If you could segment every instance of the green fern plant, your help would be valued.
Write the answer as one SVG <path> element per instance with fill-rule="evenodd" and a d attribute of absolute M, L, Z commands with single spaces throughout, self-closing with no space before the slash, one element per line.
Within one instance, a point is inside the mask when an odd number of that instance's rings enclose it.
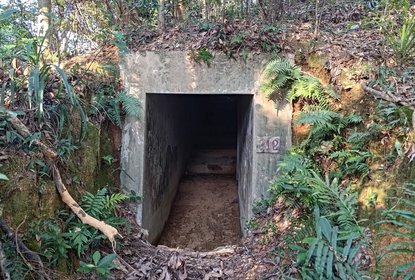
<path fill-rule="evenodd" d="M 108 119 L 120 128 L 122 125 L 122 116 L 124 112 L 126 115 L 138 118 L 141 112 L 141 104 L 137 97 L 128 94 L 124 91 L 120 91 L 116 96 L 111 95 L 107 95 L 107 93 L 103 92 L 100 93 L 95 96 L 92 101 L 92 108 L 91 113 L 93 114 L 102 113 Z"/>
<path fill-rule="evenodd" d="M 292 102 L 297 99 L 303 100 L 306 104 L 303 106 L 302 111 L 312 111 L 326 109 L 326 110 L 330 108 L 330 104 L 333 99 L 336 98 L 336 93 L 332 88 L 328 87 L 324 87 L 317 78 L 307 75 L 302 75 L 300 79 L 296 80 L 289 91 L 287 97 L 290 102 Z"/>
<path fill-rule="evenodd" d="M 291 149 L 283 158 L 278 165 L 278 175 L 271 185 L 269 189 L 274 198 L 282 196 L 288 200 L 285 202 L 293 206 L 299 204 L 303 204 L 306 206 L 311 206 L 313 202 L 312 195 L 312 191 L 308 183 L 308 179 L 312 177 L 312 171 L 314 168 L 312 161 L 297 151 Z"/>
<path fill-rule="evenodd" d="M 269 98 L 279 100 L 287 93 L 287 98 L 290 103 L 298 99 L 301 103 L 303 110 L 308 111 L 325 109 L 329 109 L 331 100 L 336 97 L 336 93 L 332 88 L 323 86 L 318 79 L 302 72 L 299 68 L 292 64 L 285 58 L 278 57 L 267 64 L 264 70 L 264 77 L 261 87 L 261 91 Z M 277 94 L 281 92 L 285 94 Z"/>
<path fill-rule="evenodd" d="M 369 166 L 367 162 L 372 156 L 366 146 L 370 137 L 375 134 L 369 130 L 362 132 L 357 131 L 357 126 L 363 122 L 362 116 L 352 114 L 345 117 L 336 112 L 325 110 L 320 111 L 302 112 L 298 118 L 297 123 L 312 125 L 311 126 L 309 137 L 300 145 L 312 156 L 324 157 L 324 159 L 335 163 L 336 167 L 335 173 L 339 176 L 360 176 L 358 175 L 366 176 L 369 172 Z"/>
<path fill-rule="evenodd" d="M 369 152 L 356 149 L 345 149 L 343 150 L 335 151 L 331 153 L 327 158 L 331 160 L 335 160 L 342 175 L 359 175 L 362 177 L 368 176 L 370 169 L 367 160 L 373 155 Z"/>
<path fill-rule="evenodd" d="M 117 100 L 121 105 L 123 110 L 127 115 L 139 118 L 141 106 L 140 102 L 137 97 L 130 95 L 129 95 L 124 91 L 120 91 L 122 92 L 119 92 L 116 98 Z"/>
<path fill-rule="evenodd" d="M 314 176 L 308 180 L 308 182 L 312 190 L 315 205 L 317 205 L 321 208 L 323 213 L 338 225 L 342 233 L 361 232 L 360 223 L 362 222 L 357 220 L 357 215 L 356 211 L 358 202 L 356 193 L 351 192 L 349 188 L 341 188 L 338 177 L 330 181 L 328 175 L 323 180 L 316 172 L 312 171 Z"/>
<path fill-rule="evenodd" d="M 343 129 L 352 124 L 359 124 L 363 122 L 363 120 L 361 116 L 353 114 L 346 116 L 348 117 L 343 117 L 338 113 L 328 110 L 323 110 L 319 111 L 302 112 L 299 117 L 296 121 L 297 124 L 307 124 L 313 126 L 310 135 L 321 129 L 328 129 L 332 132 L 341 133 L 342 129 Z"/>
<path fill-rule="evenodd" d="M 92 216 L 98 219 L 105 219 L 110 217 L 114 215 L 114 211 L 119 203 L 129 199 L 129 196 L 124 194 L 120 193 L 109 194 L 107 188 L 99 189 L 95 195 L 88 192 L 83 196 L 81 201 L 81 205 L 86 212 Z"/>
<path fill-rule="evenodd" d="M 314 213 L 315 231 L 315 235 L 309 237 L 303 240 L 303 246 L 299 246 L 291 243 L 290 248 L 294 250 L 298 250 L 297 258 L 297 262 L 300 268 L 300 272 L 303 279 L 308 279 L 312 280 L 317 279 L 340 279 L 344 280 L 351 279 L 365 279 L 365 272 L 360 270 L 360 263 L 354 259 L 360 250 L 359 233 L 352 232 L 345 236 L 341 236 L 339 232 L 339 227 L 333 226 L 329 220 L 325 217 L 320 216 L 319 208 L 315 207 Z"/>
<path fill-rule="evenodd" d="M 310 132 L 308 138 L 300 145 L 308 150 L 316 149 L 320 149 L 321 143 L 323 141 L 329 141 L 334 150 L 341 149 L 345 147 L 347 131 L 349 127 L 359 125 L 363 120 L 360 116 L 352 114 L 346 117 L 343 117 L 338 113 L 328 110 L 321 110 L 319 111 L 302 112 L 296 121 L 297 124 L 306 124 L 311 126 Z"/>
<path fill-rule="evenodd" d="M 98 231 L 77 221 L 70 225 L 70 229 L 62 235 L 67 239 L 69 247 L 76 251 L 78 257 L 80 257 L 84 252 L 88 250 L 93 241 L 98 238 Z"/>
<path fill-rule="evenodd" d="M 39 248 L 43 255 L 48 261 L 52 266 L 57 266 L 60 260 L 68 258 L 68 251 L 71 247 L 62 229 L 62 227 L 57 224 L 55 220 L 50 219 L 46 219 L 31 223 L 29 227 L 28 234 L 28 238 L 38 240 Z"/>
<path fill-rule="evenodd" d="M 380 256 L 381 262 L 387 267 L 391 266 L 386 265 L 389 261 L 390 256 L 392 258 L 398 254 L 402 256 L 407 256 L 407 258 L 398 258 L 404 260 L 394 265 L 393 279 L 403 279 L 405 280 L 414 279 L 415 275 L 415 262 L 414 258 L 415 254 L 415 184 L 407 184 L 403 187 L 403 191 L 397 196 L 390 197 L 390 199 L 393 203 L 393 206 L 382 213 L 385 218 L 378 224 L 392 226 L 392 229 L 388 230 L 383 230 L 382 234 L 388 236 L 394 237 L 395 241 L 396 239 L 400 240 L 392 243 L 384 248 L 384 253 Z"/>
<path fill-rule="evenodd" d="M 81 198 L 81 206 L 88 214 L 113 226 L 119 226 L 126 225 L 126 219 L 116 216 L 115 210 L 118 204 L 123 201 L 129 199 L 129 196 L 119 193 L 110 194 L 106 188 L 102 188 L 94 194 L 88 192 Z M 68 238 L 70 246 L 75 249 L 78 255 L 79 256 L 87 250 L 91 246 L 98 243 L 105 238 L 100 232 L 95 229 L 80 222 L 78 218 L 68 223 L 68 229 L 70 230 L 63 235 Z M 74 216 L 72 215 L 70 219 Z"/>
<path fill-rule="evenodd" d="M 278 57 L 267 64 L 264 70 L 264 80 L 261 86 L 261 89 L 264 94 L 269 97 L 278 90 L 285 88 L 289 88 L 293 83 L 301 78 L 301 72 L 298 67 L 291 64 L 288 60 L 284 58 Z"/>
<path fill-rule="evenodd" d="M 384 126 L 388 129 L 398 128 L 404 132 L 407 132 L 411 128 L 412 124 L 412 110 L 408 106 L 404 106 L 398 105 L 392 102 L 380 102 L 377 108 L 377 116 L 379 116 L 384 124 Z"/>

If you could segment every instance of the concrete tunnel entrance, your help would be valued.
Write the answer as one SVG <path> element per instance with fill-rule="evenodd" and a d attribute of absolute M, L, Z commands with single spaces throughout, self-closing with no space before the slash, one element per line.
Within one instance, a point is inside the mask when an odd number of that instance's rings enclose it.
<path fill-rule="evenodd" d="M 187 191 L 195 189 L 193 179 L 199 175 L 198 184 L 204 185 L 207 181 L 212 182 L 212 176 L 227 176 L 228 180 L 215 183 L 216 189 L 195 193 L 195 197 L 206 198 L 205 193 L 222 195 L 209 198 L 219 205 L 228 205 L 231 198 L 237 197 L 226 210 L 212 209 L 221 215 L 203 221 L 200 217 L 198 225 L 207 225 L 208 230 L 217 228 L 215 221 L 230 220 L 237 227 L 238 232 L 230 230 L 226 238 L 213 242 L 208 235 L 196 238 L 208 240 L 205 244 L 193 244 L 193 248 L 209 248 L 207 244 L 217 245 L 226 243 L 239 239 L 240 232 L 245 233 L 244 226 L 253 216 L 253 206 L 257 200 L 267 197 L 270 183 L 277 174 L 277 163 L 291 145 L 291 132 L 292 108 L 285 98 L 270 101 L 260 90 L 264 68 L 271 58 L 268 54 L 250 55 L 245 59 L 230 59 L 225 55 L 216 53 L 210 64 L 196 63 L 186 51 L 143 51 L 124 55 L 120 66 L 121 74 L 127 94 L 137 97 L 142 105 L 140 115 L 135 117 L 129 116 L 123 126 L 120 163 L 121 167 L 120 180 L 123 191 L 141 196 L 142 200 L 136 204 L 136 221 L 141 227 L 148 240 L 153 243 L 164 242 L 162 232 L 169 228 L 168 217 L 176 212 L 190 212 L 172 207 L 175 196 L 178 204 L 188 205 L 187 200 L 179 202 L 180 197 L 192 197 Z M 186 216 L 178 220 L 177 225 L 189 224 L 190 218 Z M 222 191 L 231 189 L 227 203 L 218 200 L 227 197 Z M 182 234 L 187 239 L 192 238 L 191 233 Z M 190 207 L 195 210 L 200 203 L 192 200 L 196 205 Z M 236 209 L 229 215 L 228 208 Z M 230 236 L 236 236 L 235 239 L 226 239 Z M 213 204 L 204 199 L 208 206 Z M 180 182 L 186 186 L 179 188 Z M 228 229 L 220 229 L 223 233 Z"/>
<path fill-rule="evenodd" d="M 252 139 L 246 140 L 252 137 L 252 95 L 222 94 L 151 94 L 146 95 L 146 139 L 143 196 L 147 198 L 143 202 L 143 228 L 155 229 L 162 234 L 153 237 L 153 242 L 172 247 L 190 248 L 196 250 L 210 250 L 220 246 L 238 243 L 241 236 L 241 226 L 238 187 L 238 178 L 244 171 L 242 160 L 250 162 L 249 158 L 243 159 L 243 150 L 248 148 L 245 143 L 252 143 Z"/>

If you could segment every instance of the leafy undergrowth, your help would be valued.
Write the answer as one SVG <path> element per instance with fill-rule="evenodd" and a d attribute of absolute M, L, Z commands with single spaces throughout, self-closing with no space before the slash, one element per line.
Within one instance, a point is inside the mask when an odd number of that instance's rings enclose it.
<path fill-rule="evenodd" d="M 389 277 L 409 279 L 413 276 L 413 191 L 410 174 L 405 174 L 401 166 L 409 163 L 409 158 L 413 157 L 410 108 L 386 102 L 376 102 L 364 95 L 353 96 L 346 90 L 337 99 L 320 85 L 314 95 L 310 96 L 308 91 L 292 94 L 294 103 L 299 105 L 295 125 L 306 126 L 307 136 L 290 150 L 279 165 L 279 174 L 270 187 L 271 199 L 259 201 L 253 210 L 258 214 L 247 224 L 248 234 L 239 245 L 225 247 L 211 252 L 196 252 L 149 245 L 139 237 L 139 228 L 137 236 L 130 236 L 122 241 L 120 255 L 129 265 L 116 272 L 116 278 L 138 279 L 154 277 L 164 279 L 270 279 L 384 279 Z M 279 59 L 269 64 L 267 77 L 270 83 L 279 82 L 271 96 L 299 81 L 315 83 L 307 74 Z M 334 99 L 331 104 L 318 101 L 324 97 Z M 348 106 L 337 106 L 349 102 Z M 278 75 L 288 75 L 287 79 Z M 394 260 L 392 267 L 390 257 Z M 135 214 L 131 212 L 131 220 Z M 406 186 L 401 192 L 401 186 Z"/>
<path fill-rule="evenodd" d="M 272 232 L 275 242 L 270 244 L 283 253 L 273 253 L 281 264 L 279 278 L 290 277 L 289 271 L 296 270 L 296 276 L 305 279 L 379 279 L 392 278 L 412 279 L 415 273 L 413 243 L 414 237 L 413 233 L 414 225 L 413 176 L 403 166 L 411 166 L 410 162 L 413 158 L 413 136 L 411 130 L 412 108 L 385 102 L 374 102 L 358 92 L 350 91 L 342 91 L 337 104 L 331 107 L 334 111 L 326 109 L 324 103 L 310 111 L 303 103 L 318 102 L 318 98 L 310 100 L 307 93 L 294 100 L 296 104 L 294 132 L 296 126 L 302 126 L 306 133 L 297 138 L 297 143 L 279 164 L 278 175 L 270 188 L 271 199 L 259 202 L 257 209 L 260 214 L 248 224 L 254 232 L 266 232 L 265 239 Z M 276 229 L 275 216 L 271 215 L 276 207 L 275 202 L 284 205 L 289 213 L 297 213 L 285 223 L 290 226 L 289 235 Z M 273 75 L 289 75 L 289 72 L 277 71 Z M 380 82 L 376 80 L 370 83 Z"/>
<path fill-rule="evenodd" d="M 216 52 L 223 52 L 231 58 L 244 58 L 252 54 L 280 51 L 294 57 L 295 62 L 304 66 L 302 71 L 278 61 L 270 69 L 270 98 L 280 90 L 287 90 L 296 110 L 294 132 L 301 126 L 302 137 L 296 137 L 296 144 L 280 164 L 279 176 L 270 187 L 271 199 L 258 202 L 255 208 L 258 215 L 248 223 L 248 235 L 239 244 L 208 252 L 196 252 L 153 246 L 145 242 L 138 226 L 132 226 L 131 233 L 125 230 L 116 250 L 118 257 L 106 246 L 98 245 L 101 236 L 73 220 L 39 224 L 44 235 L 33 233 L 38 248 L 51 265 L 64 270 L 69 266 L 60 263 L 60 258 L 67 258 L 68 250 L 72 269 L 79 269 L 86 274 L 78 277 L 89 280 L 91 275 L 121 279 L 286 279 L 302 277 L 306 279 L 348 279 L 400 277 L 411 279 L 414 275 L 413 250 L 414 230 L 413 176 L 404 173 L 404 169 L 414 157 L 413 137 L 410 133 L 415 71 L 398 63 L 404 58 L 411 62 L 411 46 L 399 48 L 397 34 L 407 26 L 412 27 L 413 17 L 396 20 L 396 13 L 389 14 L 398 26 L 389 33 L 383 33 L 376 13 L 358 3 L 345 2 L 322 7 L 318 35 L 314 24 L 314 6 L 307 3 L 292 5 L 286 13 L 296 19 L 269 25 L 254 20 L 228 21 L 221 23 L 200 22 L 196 25 L 174 27 L 163 30 L 144 27 L 135 28 L 125 37 L 131 50 L 187 50 L 195 61 L 209 64 Z M 120 126 L 123 113 L 136 115 L 140 105 L 127 97 L 120 87 L 116 57 L 98 52 L 83 59 L 75 58 L 65 66 L 72 69 L 70 74 L 64 74 L 62 70 L 42 63 L 34 38 L 19 58 L 0 71 L 2 106 L 26 115 L 22 118 L 34 134 L 28 139 L 20 139 L 4 121 L 0 123 L 2 158 L 12 145 L 29 149 L 32 140 L 41 137 L 59 151 L 63 160 L 76 149 L 81 131 L 69 132 L 85 122 L 85 116 L 100 123 L 104 118 Z M 386 94 L 393 102 L 378 105 L 361 90 L 360 83 L 368 83 L 371 88 Z M 135 212 L 124 205 L 120 215 L 127 217 L 131 226 L 135 223 Z M 15 252 L 7 258 L 25 273 L 27 269 Z M 339 93 L 339 99 L 330 94 L 329 84 Z M 108 64 L 94 63 L 97 57 L 113 62 Z M 36 168 L 44 175 L 46 166 L 40 162 Z M 11 251 L 12 244 L 5 243 L 6 253 Z M 107 155 L 105 160 L 111 163 L 114 159 Z M 413 40 L 409 32 L 405 42 Z M 309 73 L 319 73 L 319 80 Z M 78 263 L 80 255 L 86 263 Z M 284 67 L 286 71 L 274 71 Z M 306 108 L 308 112 L 299 113 Z"/>

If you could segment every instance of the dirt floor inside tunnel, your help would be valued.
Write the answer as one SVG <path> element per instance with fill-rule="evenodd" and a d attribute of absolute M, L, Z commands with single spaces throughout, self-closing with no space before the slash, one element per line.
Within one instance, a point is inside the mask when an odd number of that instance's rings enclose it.
<path fill-rule="evenodd" d="M 145 159 L 142 212 L 142 227 L 148 231 L 148 239 L 150 243 L 182 248 L 187 248 L 199 251 L 207 251 L 221 246 L 239 243 L 241 235 L 241 225 L 246 211 L 246 190 L 249 190 L 249 168 L 251 164 L 250 151 L 252 147 L 252 95 L 213 95 L 148 94 L 146 105 Z M 246 176 L 242 169 L 248 169 Z"/>
<path fill-rule="evenodd" d="M 239 243 L 241 236 L 241 232 L 239 220 L 239 211 L 237 183 L 234 176 L 223 174 L 200 174 L 186 176 L 181 180 L 177 194 L 170 213 L 170 216 L 159 241 L 159 244 L 175 248 L 187 248 L 199 251 L 206 251 L 214 249 L 221 246 L 235 244 Z"/>

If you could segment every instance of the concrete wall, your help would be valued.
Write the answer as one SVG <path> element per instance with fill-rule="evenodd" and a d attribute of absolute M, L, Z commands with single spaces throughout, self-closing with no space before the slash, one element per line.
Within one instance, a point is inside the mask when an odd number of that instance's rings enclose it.
<path fill-rule="evenodd" d="M 191 137 L 193 128 L 191 103 L 189 99 L 185 99 L 171 98 L 171 96 L 155 94 L 149 94 L 146 99 L 146 135 L 144 175 L 143 188 L 143 208 L 145 212 L 142 218 L 142 226 L 147 229 L 152 229 L 149 233 L 148 240 L 157 240 L 164 227 L 169 215 L 170 209 L 177 190 L 178 184 L 183 173 L 192 147 Z"/>
<path fill-rule="evenodd" d="M 277 161 L 291 144 L 291 119 L 292 113 L 289 104 L 283 103 L 276 104 L 262 96 L 259 91 L 262 71 L 269 59 L 266 55 L 248 57 L 247 61 L 237 61 L 229 59 L 222 55 L 216 55 L 210 66 L 194 63 L 185 52 L 173 52 L 157 53 L 153 52 L 133 53 L 126 55 L 124 61 L 121 65 L 121 73 L 128 93 L 139 98 L 143 106 L 140 118 L 127 120 L 123 130 L 123 139 L 121 155 L 121 183 L 124 190 L 128 192 L 132 191 L 143 196 L 144 203 L 137 205 L 137 222 L 151 231 L 159 231 L 148 227 L 152 224 L 149 220 L 164 216 L 169 209 L 169 205 L 165 205 L 166 210 L 161 210 L 162 205 L 155 198 L 157 191 L 144 189 L 151 188 L 160 188 L 161 181 L 155 180 L 150 187 L 147 182 L 149 174 L 153 172 L 145 171 L 150 165 L 144 155 L 148 145 L 152 145 L 146 137 L 146 111 L 147 96 L 155 93 L 174 94 L 244 94 L 253 96 L 252 106 L 245 107 L 245 113 L 241 113 L 238 144 L 239 165 L 238 174 L 240 193 L 241 224 L 245 223 L 252 215 L 252 206 L 255 201 L 264 197 L 270 181 L 276 175 Z M 265 149 L 263 144 L 270 139 L 277 139 L 280 144 L 277 153 L 272 153 Z M 158 160 L 166 162 L 167 153 L 163 150 L 153 150 L 153 153 L 160 153 Z M 166 187 L 167 196 L 172 196 L 174 188 Z M 150 233 L 152 237 L 159 233 Z"/>
<path fill-rule="evenodd" d="M 239 200 L 240 202 L 249 201 L 252 195 L 252 191 L 253 151 L 253 98 L 244 98 L 239 100 L 238 105 L 238 125 L 237 148 L 237 175 Z M 240 219 L 241 229 L 243 229 L 250 215 L 249 212 L 250 209 L 248 203 L 240 203 L 239 207 L 240 211 Z"/>

